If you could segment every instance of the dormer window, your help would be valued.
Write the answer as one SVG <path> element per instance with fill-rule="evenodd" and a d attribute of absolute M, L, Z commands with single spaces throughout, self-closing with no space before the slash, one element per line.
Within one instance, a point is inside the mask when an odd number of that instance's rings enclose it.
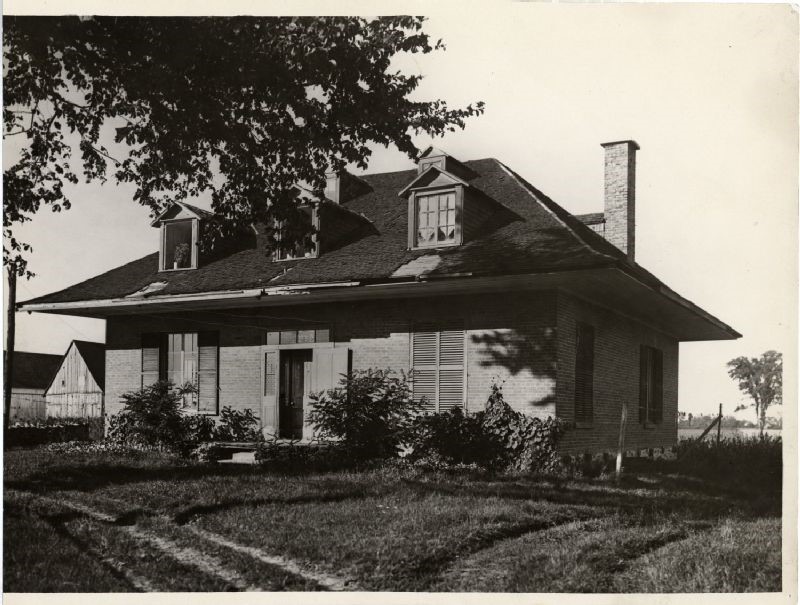
<path fill-rule="evenodd" d="M 456 243 L 457 226 L 456 207 L 456 191 L 446 191 L 434 193 L 422 194 L 415 195 L 417 224 L 416 247 L 440 246 Z"/>
<path fill-rule="evenodd" d="M 200 220 L 212 216 L 210 212 L 182 202 L 174 202 L 150 224 L 160 229 L 159 262 L 159 271 L 166 271 L 196 269 L 198 267 Z"/>
<path fill-rule="evenodd" d="M 162 265 L 161 270 L 195 269 L 197 265 L 197 219 L 192 219 L 164 222 L 162 226 Z"/>
<path fill-rule="evenodd" d="M 276 238 L 277 242 L 274 254 L 275 260 L 290 260 L 306 258 L 313 258 L 318 256 L 318 244 L 316 232 L 311 235 L 311 240 L 309 243 L 306 238 L 301 237 L 299 240 L 292 244 L 287 243 L 283 245 L 282 240 L 286 239 L 286 231 L 282 224 L 278 223 L 276 229 Z M 311 227 L 318 229 L 318 214 L 315 207 L 308 205 L 299 207 L 302 216 L 301 220 L 303 221 L 306 228 Z"/>

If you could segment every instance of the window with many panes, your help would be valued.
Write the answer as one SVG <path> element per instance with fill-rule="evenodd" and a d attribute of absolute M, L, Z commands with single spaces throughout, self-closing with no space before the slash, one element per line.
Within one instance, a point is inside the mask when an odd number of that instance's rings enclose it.
<path fill-rule="evenodd" d="M 655 424 L 661 424 L 663 416 L 663 356 L 662 351 L 653 347 L 642 345 L 640 349 L 640 386 L 639 409 L 639 422 L 644 425 Z"/>
<path fill-rule="evenodd" d="M 435 326 L 431 324 L 420 324 L 415 326 L 412 336 L 412 385 L 414 400 L 424 402 L 424 411 L 429 412 L 438 412 L 457 407 L 463 407 L 465 398 L 464 377 L 465 345 L 465 332 L 462 325 L 451 324 L 446 326 Z"/>
<path fill-rule="evenodd" d="M 456 195 L 454 191 L 416 195 L 416 245 L 422 247 L 456 243 Z"/>

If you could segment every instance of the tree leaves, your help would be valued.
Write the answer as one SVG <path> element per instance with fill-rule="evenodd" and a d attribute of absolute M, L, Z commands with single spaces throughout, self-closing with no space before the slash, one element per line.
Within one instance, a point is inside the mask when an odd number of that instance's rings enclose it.
<path fill-rule="evenodd" d="M 761 435 L 766 423 L 766 411 L 772 405 L 782 405 L 782 353 L 770 349 L 759 358 L 749 358 L 742 356 L 735 358 L 727 363 L 729 376 L 737 382 L 740 390 L 753 399 L 753 403 L 759 423 Z M 736 410 L 744 409 L 744 406 L 739 406 Z"/>
<path fill-rule="evenodd" d="M 358 17 L 204 18 L 33 17 L 4 16 L 5 99 L 4 136 L 26 136 L 29 142 L 19 161 L 6 171 L 4 234 L 10 242 L 12 225 L 29 220 L 42 204 L 67 208 L 63 182 L 78 182 L 68 163 L 76 136 L 83 174 L 91 182 L 109 178 L 136 185 L 134 199 L 157 215 L 170 201 L 210 191 L 213 209 L 222 218 L 204 231 L 204 247 L 211 247 L 229 234 L 253 223 L 269 223 L 276 210 L 292 221 L 298 217 L 292 186 L 303 181 L 322 194 L 325 170 L 340 170 L 350 163 L 365 169 L 370 153 L 368 144 L 393 145 L 413 159 L 418 153 L 411 136 L 424 132 L 435 137 L 464 126 L 466 118 L 483 113 L 483 103 L 450 110 L 443 101 L 412 101 L 408 97 L 417 87 L 422 76 L 390 71 L 391 60 L 399 53 L 428 53 L 442 46 L 430 44 L 420 17 L 396 16 L 367 19 Z M 4 247 L 4 262 L 24 274 L 26 263 L 18 242 Z M 100 132 L 110 125 L 122 157 L 102 146 Z"/>

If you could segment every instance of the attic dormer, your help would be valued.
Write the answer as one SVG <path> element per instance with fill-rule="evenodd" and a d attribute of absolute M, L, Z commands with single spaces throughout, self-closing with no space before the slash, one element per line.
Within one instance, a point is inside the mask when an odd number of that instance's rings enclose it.
<path fill-rule="evenodd" d="M 152 222 L 151 226 L 160 228 L 159 271 L 188 270 L 198 268 L 200 223 L 202 219 L 212 215 L 209 212 L 182 202 L 174 202 Z"/>
<path fill-rule="evenodd" d="M 417 177 L 399 192 L 399 196 L 408 198 L 408 247 L 412 249 L 423 248 L 435 248 L 460 245 L 477 235 L 492 213 L 497 211 L 497 204 L 480 191 L 470 185 L 469 180 L 478 176 L 465 165 L 438 149 L 429 147 L 420 157 Z"/>

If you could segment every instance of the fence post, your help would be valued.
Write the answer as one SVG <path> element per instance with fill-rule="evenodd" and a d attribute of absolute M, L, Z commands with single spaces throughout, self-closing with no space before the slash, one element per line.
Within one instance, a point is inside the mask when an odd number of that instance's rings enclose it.
<path fill-rule="evenodd" d="M 721 434 L 721 425 L 723 416 L 722 415 L 722 405 L 720 402 L 719 407 L 719 411 L 717 427 L 717 446 L 721 445 L 720 444 Z"/>

